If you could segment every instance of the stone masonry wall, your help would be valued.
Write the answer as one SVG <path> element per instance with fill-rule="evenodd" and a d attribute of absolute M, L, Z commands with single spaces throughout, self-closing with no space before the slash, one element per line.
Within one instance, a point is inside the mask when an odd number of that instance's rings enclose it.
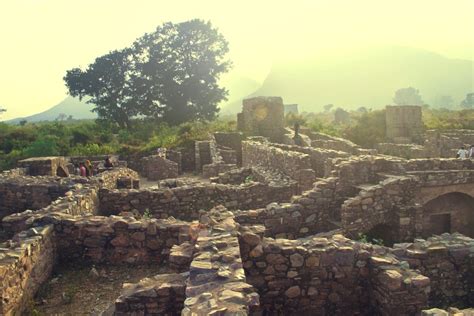
<path fill-rule="evenodd" d="M 2 227 L 7 233 L 11 235 L 16 232 L 19 232 L 28 228 L 34 219 L 53 212 L 57 212 L 67 214 L 74 215 L 97 214 L 99 207 L 99 201 L 98 194 L 99 188 L 106 188 L 111 189 L 116 188 L 117 180 L 124 176 L 133 177 L 138 177 L 136 172 L 127 168 L 115 168 L 90 178 L 74 177 L 60 181 L 71 181 L 69 183 L 76 183 L 69 188 L 70 190 L 66 192 L 47 206 L 36 211 L 28 210 L 19 213 L 15 213 L 5 217 L 2 220 Z M 36 178 L 29 178 L 30 181 Z"/>
<path fill-rule="evenodd" d="M 71 216 L 66 214 L 54 213 L 45 216 L 36 220 L 35 225 L 54 224 L 54 228 L 57 239 L 58 259 L 62 261 L 81 260 L 97 263 L 108 263 L 112 264 L 127 263 L 161 263 L 168 259 L 169 252 L 173 245 L 179 244 L 190 239 L 190 223 L 172 219 L 168 220 L 160 220 L 154 219 L 138 221 L 132 217 L 120 217 L 116 216 L 106 217 L 99 216 L 79 217 Z"/>
<path fill-rule="evenodd" d="M 293 151 L 286 151 L 276 147 L 271 146 L 271 144 L 253 141 L 242 141 L 243 163 L 244 167 L 258 166 L 263 168 L 281 173 L 288 176 L 299 183 L 300 189 L 303 191 L 309 189 L 312 185 L 316 178 L 316 173 L 312 168 L 310 155 Z"/>
<path fill-rule="evenodd" d="M 162 274 L 143 279 L 136 283 L 124 283 L 122 293 L 115 302 L 115 308 L 114 315 L 118 316 L 133 315 L 180 315 L 183 308 L 185 297 L 185 288 L 186 274 Z"/>
<path fill-rule="evenodd" d="M 48 279 L 55 263 L 56 255 L 56 251 L 53 238 L 53 230 L 51 226 L 45 226 L 25 231 L 18 235 L 15 241 L 9 241 L 0 245 L 0 315 L 19 315 L 30 305 L 33 298 L 40 285 Z"/>
<path fill-rule="evenodd" d="M 381 258 L 377 255 L 378 250 L 375 246 L 354 242 L 340 235 L 335 235 L 330 238 L 317 237 L 295 240 L 263 238 L 250 227 L 243 227 L 240 240 L 241 253 L 248 282 L 259 290 L 262 313 L 279 314 L 296 314 L 339 315 L 372 314 L 393 315 L 394 310 L 403 315 L 413 315 L 426 306 L 430 280 L 409 269 L 405 268 L 394 258 Z M 392 284 L 392 275 L 399 278 Z M 401 283 L 403 279 L 410 283 Z"/>
<path fill-rule="evenodd" d="M 65 178 L 53 177 L 30 177 L 22 176 L 20 177 L 0 177 L 0 219 L 8 215 L 28 209 L 36 210 L 44 207 L 48 205 L 53 201 L 67 192 L 72 185 L 72 182 Z"/>
<path fill-rule="evenodd" d="M 406 217 L 401 217 L 402 209 L 413 204 L 414 195 L 416 191 L 417 183 L 413 177 L 398 177 L 387 179 L 378 184 L 365 189 L 356 196 L 345 201 L 341 209 L 341 217 L 342 227 L 346 233 L 356 239 L 359 233 L 365 233 L 377 225 L 381 224 L 385 224 L 391 227 L 391 232 L 393 233 L 392 240 L 407 239 L 413 236 L 409 233 L 414 231 L 414 226 L 415 219 L 411 214 Z"/>
<path fill-rule="evenodd" d="M 291 185 L 285 186 L 273 186 L 257 182 L 251 182 L 240 185 L 231 185 L 211 183 L 204 183 L 167 189 L 118 190 L 100 190 L 100 196 L 101 214 L 105 215 L 116 214 L 125 211 L 136 209 L 142 212 L 148 209 L 153 217 L 160 218 L 166 218 L 170 216 L 184 220 L 198 220 L 199 210 L 208 210 L 217 205 L 221 204 L 230 209 L 248 209 L 262 207 L 273 201 L 288 201 L 295 192 L 295 188 Z"/>
<path fill-rule="evenodd" d="M 333 158 L 344 157 L 346 158 L 350 156 L 350 154 L 346 152 L 338 151 L 330 149 L 326 149 L 307 147 L 298 146 L 294 145 L 290 145 L 272 144 L 272 146 L 288 151 L 293 151 L 303 153 L 309 155 L 311 160 L 311 166 L 315 173 L 316 177 L 324 177 L 325 173 L 326 161 Z"/>
<path fill-rule="evenodd" d="M 454 235 L 446 234 L 431 237 L 426 240 L 418 239 L 412 243 L 398 244 L 394 246 L 393 253 L 401 260 L 407 261 L 411 268 L 419 270 L 424 275 L 430 278 L 431 282 L 431 291 L 429 297 L 429 306 L 434 307 L 442 307 L 455 306 L 461 308 L 470 307 L 474 306 L 474 289 L 472 285 L 474 284 L 474 240 L 468 237 L 455 233 Z"/>

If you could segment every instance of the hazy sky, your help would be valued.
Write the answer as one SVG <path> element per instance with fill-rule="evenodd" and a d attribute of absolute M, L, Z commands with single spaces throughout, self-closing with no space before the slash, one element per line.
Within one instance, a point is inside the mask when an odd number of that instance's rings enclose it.
<path fill-rule="evenodd" d="M 271 1 L 241 0 L 237 1 L 207 0 L 167 1 L 160 0 L 0 0 L 0 106 L 8 110 L 2 119 L 28 115 L 42 111 L 61 101 L 67 94 L 62 78 L 67 69 L 78 66 L 86 66 L 98 56 L 111 50 L 129 45 L 133 40 L 166 21 L 178 22 L 193 18 L 200 18 L 212 21 L 230 42 L 230 57 L 234 63 L 233 75 L 247 76 L 259 81 L 264 79 L 273 61 L 277 59 L 300 58 L 310 54 L 350 53 L 351 49 L 375 45 L 400 45 L 421 48 L 440 53 L 451 58 L 473 59 L 474 31 L 474 0 L 345 0 Z"/>

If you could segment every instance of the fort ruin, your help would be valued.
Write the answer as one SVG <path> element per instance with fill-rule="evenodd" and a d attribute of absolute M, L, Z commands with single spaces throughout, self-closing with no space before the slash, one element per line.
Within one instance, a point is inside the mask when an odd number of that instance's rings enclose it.
<path fill-rule="evenodd" d="M 244 101 L 243 112 L 239 116 L 239 127 L 243 133 L 217 133 L 205 141 L 197 142 L 191 151 L 168 151 L 166 158 L 155 156 L 128 159 L 113 157 L 116 167 L 87 178 L 72 175 L 72 163 L 79 158 L 101 162 L 105 157 L 50 157 L 22 161 L 17 168 L 0 174 L 0 200 L 1 238 L 0 257 L 1 287 L 0 314 L 13 315 L 26 311 L 41 286 L 48 282 L 56 266 L 70 262 L 124 266 L 131 269 L 144 263 L 167 268 L 167 273 L 148 275 L 137 282 L 124 282 L 121 292 L 102 313 L 106 315 L 355 315 L 443 315 L 454 314 L 457 308 L 473 314 L 474 293 L 474 164 L 471 160 L 447 158 L 448 154 L 440 151 L 447 143 L 468 141 L 452 135 L 423 132 L 416 123 L 414 132 L 394 132 L 393 137 L 421 137 L 419 144 L 381 144 L 375 149 L 364 149 L 347 140 L 300 129 L 307 146 L 295 145 L 290 136 L 292 131 L 284 127 L 282 98 L 258 98 Z M 140 188 L 140 177 L 156 182 L 156 186 Z M 413 116 L 401 115 L 401 124 L 412 125 Z M 189 170 L 195 171 L 199 176 L 189 177 Z M 387 122 L 394 121 L 388 113 Z M 438 146 L 431 146 L 435 138 Z"/>

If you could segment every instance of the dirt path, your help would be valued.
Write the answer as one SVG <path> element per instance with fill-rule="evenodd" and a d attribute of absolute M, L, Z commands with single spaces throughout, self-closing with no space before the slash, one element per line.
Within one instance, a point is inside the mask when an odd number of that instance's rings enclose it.
<path fill-rule="evenodd" d="M 120 294 L 123 283 L 132 282 L 136 282 L 145 277 L 168 272 L 166 267 L 148 266 L 130 266 L 124 265 L 116 266 L 104 265 L 106 266 L 97 265 L 94 269 L 98 272 L 99 276 L 91 272 L 92 265 L 76 265 L 72 264 L 57 267 L 51 279 L 38 292 L 35 304 L 31 311 L 30 315 L 98 315 L 109 307 Z"/>

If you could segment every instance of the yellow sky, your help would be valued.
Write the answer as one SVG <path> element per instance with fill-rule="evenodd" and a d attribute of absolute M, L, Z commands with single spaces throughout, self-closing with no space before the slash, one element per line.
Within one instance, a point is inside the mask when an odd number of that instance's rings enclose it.
<path fill-rule="evenodd" d="M 193 18 L 200 18 L 212 21 L 230 42 L 230 57 L 234 63 L 233 75 L 244 75 L 259 81 L 263 80 L 274 60 L 300 58 L 306 55 L 339 53 L 350 54 L 351 49 L 375 45 L 400 45 L 421 48 L 440 53 L 451 58 L 473 59 L 474 31 L 474 0 L 318 0 L 268 1 L 246 0 L 233 1 L 221 0 L 79 0 L 0 0 L 0 106 L 8 110 L 2 119 L 33 114 L 46 109 L 62 100 L 67 95 L 62 79 L 67 69 L 78 66 L 85 66 L 96 57 L 113 49 L 126 46 L 144 33 L 153 31 L 156 26 L 166 21 L 177 22 Z"/>

